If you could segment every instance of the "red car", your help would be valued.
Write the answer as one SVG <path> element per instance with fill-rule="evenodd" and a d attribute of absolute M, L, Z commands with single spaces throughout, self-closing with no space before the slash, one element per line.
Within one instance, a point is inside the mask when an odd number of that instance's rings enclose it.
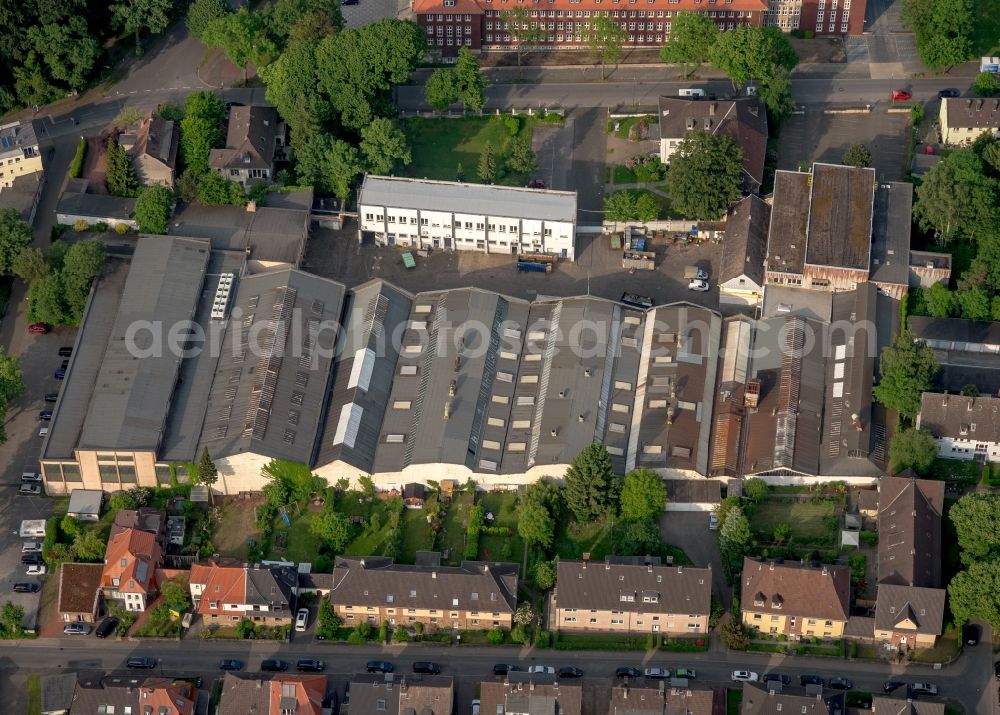
<path fill-rule="evenodd" d="M 903 101 L 911 99 L 912 96 L 910 92 L 906 90 L 901 89 L 897 90 L 893 90 L 890 98 L 894 101 L 900 100 Z"/>
<path fill-rule="evenodd" d="M 29 333 L 45 334 L 45 333 L 49 332 L 50 328 L 47 324 L 41 323 L 33 323 L 26 326 Z"/>

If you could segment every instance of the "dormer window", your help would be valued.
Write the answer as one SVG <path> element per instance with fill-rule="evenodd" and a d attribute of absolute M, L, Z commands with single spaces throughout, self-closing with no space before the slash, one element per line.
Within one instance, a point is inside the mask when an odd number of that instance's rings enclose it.
<path fill-rule="evenodd" d="M 754 605 L 756 606 L 763 607 L 766 602 L 766 598 L 764 594 L 758 591 L 754 598 Z"/>
<path fill-rule="evenodd" d="M 775 609 L 781 609 L 783 604 L 783 597 L 779 594 L 775 594 L 772 598 L 771 607 Z"/>

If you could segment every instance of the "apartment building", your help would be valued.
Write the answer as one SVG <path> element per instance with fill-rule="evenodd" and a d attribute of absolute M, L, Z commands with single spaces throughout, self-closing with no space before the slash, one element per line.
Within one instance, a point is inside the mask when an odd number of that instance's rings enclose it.
<path fill-rule="evenodd" d="M 293 618 L 291 604 L 297 583 L 297 574 L 291 567 L 250 565 L 224 561 L 192 564 L 189 580 L 189 586 L 195 612 L 201 615 L 206 624 L 232 625 L 244 619 L 267 625 L 290 625 Z"/>
<path fill-rule="evenodd" d="M 795 562 L 781 563 L 745 557 L 743 564 L 741 606 L 743 623 L 766 635 L 785 635 L 791 640 L 818 638 L 835 639 L 842 636 L 850 614 L 850 570 L 847 566 L 825 565 L 818 567 Z"/>
<path fill-rule="evenodd" d="M 942 140 L 945 144 L 960 145 L 970 145 L 983 131 L 996 136 L 1000 135 L 1000 98 L 942 98 L 939 113 L 940 128 Z"/>
<path fill-rule="evenodd" d="M 992 462 L 1000 461 L 1000 397 L 975 397 L 942 393 L 924 392 L 921 401 L 921 410 L 917 418 L 917 427 L 929 431 L 938 445 L 939 455 L 943 458 Z"/>
<path fill-rule="evenodd" d="M 391 674 L 355 674 L 349 681 L 350 700 L 343 703 L 343 710 L 352 715 L 452 715 L 455 698 L 453 677 L 438 675 L 423 675 L 410 678 Z"/>
<path fill-rule="evenodd" d="M 68 715 L 91 715 L 95 713 L 110 715 L 120 714 L 145 715 L 195 715 L 199 698 L 199 690 L 189 680 L 174 680 L 162 677 L 140 677 L 130 676 L 109 676 L 93 680 L 82 680 L 76 684 Z M 262 715 L 270 711 L 261 711 Z"/>
<path fill-rule="evenodd" d="M 586 560 L 559 560 L 557 567 L 557 581 L 550 606 L 555 614 L 556 629 L 568 632 L 595 632 L 632 634 L 659 633 L 670 635 L 693 635 L 707 633 L 711 604 L 711 569 L 661 564 L 659 557 L 608 557 L 602 562 Z"/>
<path fill-rule="evenodd" d="M 37 137 L 33 123 L 29 122 L 14 122 L 0 126 L 0 192 L 13 185 L 15 178 L 43 171 L 44 167 Z"/>
<path fill-rule="evenodd" d="M 480 712 L 484 714 L 498 715 L 504 713 L 511 715 L 582 715 L 583 687 L 576 682 L 557 679 L 556 675 L 543 673 L 509 672 L 503 681 L 492 679 L 481 682 L 479 687 L 481 704 Z"/>
<path fill-rule="evenodd" d="M 359 242 L 371 237 L 377 245 L 400 246 L 428 249 L 466 250 L 497 254 L 545 253 L 569 260 L 575 260 L 576 196 L 574 192 L 366 175 L 359 194 Z"/>
<path fill-rule="evenodd" d="M 406 626 L 420 622 L 429 631 L 446 629 L 487 630 L 494 628 L 510 629 L 516 608 L 518 565 L 507 563 L 465 561 L 458 567 L 429 566 L 397 564 L 389 557 L 370 556 L 366 557 L 337 557 L 333 571 L 333 582 L 329 594 L 330 604 L 348 627 L 363 621 L 377 625 L 386 620 L 393 626 Z"/>
<path fill-rule="evenodd" d="M 322 675 L 288 674 L 282 673 L 269 676 L 264 674 L 249 674 L 226 672 L 222 682 L 216 715 L 322 715 L 327 710 L 322 706 L 327 693 L 327 677 Z"/>

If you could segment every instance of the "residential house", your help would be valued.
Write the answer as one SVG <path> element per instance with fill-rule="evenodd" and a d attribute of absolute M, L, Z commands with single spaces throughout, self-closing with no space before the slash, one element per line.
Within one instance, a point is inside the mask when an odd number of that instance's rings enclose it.
<path fill-rule="evenodd" d="M 575 260 L 577 197 L 575 192 L 408 178 L 366 175 L 359 193 L 358 206 L 359 225 L 358 240 L 373 239 L 376 245 L 403 246 L 426 249 L 465 250 L 498 254 L 545 253 L 569 260 Z"/>
<path fill-rule="evenodd" d="M 997 395 L 1000 391 L 1000 362 L 996 359 L 1000 351 L 1000 321 L 976 321 L 957 318 L 936 318 L 912 315 L 908 320 L 910 333 L 916 341 L 922 342 L 932 349 L 940 369 L 935 378 L 935 385 L 938 390 L 959 393 L 968 385 L 975 385 L 982 395 Z"/>
<path fill-rule="evenodd" d="M 162 510 L 146 507 L 141 507 L 137 509 L 120 509 L 115 515 L 109 538 L 113 538 L 122 531 L 129 529 L 135 529 L 152 533 L 157 543 L 161 549 L 165 549 L 167 531 L 166 527 L 167 521 L 166 513 Z"/>
<path fill-rule="evenodd" d="M 943 143 L 954 145 L 969 145 L 979 136 L 985 132 L 994 136 L 1000 136 L 1000 98 L 942 98 L 939 111 L 940 132 Z"/>
<path fill-rule="evenodd" d="M 120 601 L 127 611 L 144 611 L 159 590 L 156 580 L 156 569 L 163 565 L 163 551 L 154 533 L 133 528 L 121 529 L 109 538 L 101 580 L 101 588 L 106 598 Z"/>
<path fill-rule="evenodd" d="M 658 557 L 608 557 L 602 562 L 586 560 L 559 560 L 557 567 L 557 582 L 551 598 L 550 611 L 555 614 L 556 629 L 564 632 L 661 633 L 669 635 L 695 635 L 707 633 L 711 604 L 712 575 L 710 568 L 664 565 Z"/>
<path fill-rule="evenodd" d="M 926 430 L 934 437 L 940 456 L 944 458 L 988 462 L 1000 461 L 1000 397 L 975 397 L 957 394 L 926 392 L 921 395 L 921 410 L 917 418 L 916 428 Z"/>
<path fill-rule="evenodd" d="M 924 700 L 894 698 L 879 696 L 875 696 L 872 701 L 871 712 L 877 715 L 945 715 L 946 707 L 944 703 Z"/>
<path fill-rule="evenodd" d="M 878 579 L 874 633 L 875 641 L 888 649 L 903 651 L 933 646 L 943 626 L 945 591 L 941 586 L 941 521 L 944 503 L 944 482 L 900 476 L 882 478 L 879 485 L 878 544 Z"/>
<path fill-rule="evenodd" d="M 21 123 L 17 121 L 0 126 L 0 193 L 11 187 L 16 179 L 21 176 L 44 171 L 44 166 L 34 123 L 30 121 Z"/>
<path fill-rule="evenodd" d="M 75 622 L 94 623 L 100 610 L 102 564 L 63 563 L 59 569 L 57 607 L 61 620 L 65 622 Z"/>
<path fill-rule="evenodd" d="M 725 235 L 722 243 L 721 258 L 717 280 L 720 292 L 720 302 L 729 305 L 755 307 L 759 302 L 763 293 L 764 279 L 764 266 L 771 207 L 757 195 L 749 195 L 731 208 L 725 226 Z"/>
<path fill-rule="evenodd" d="M 216 711 L 217 715 L 321 715 L 324 711 L 322 703 L 327 691 L 327 677 L 322 675 L 286 674 L 247 674 L 227 672 L 223 678 L 220 699 Z"/>
<path fill-rule="evenodd" d="M 173 121 L 166 120 L 151 112 L 138 123 L 135 128 L 122 133 L 119 138 L 119 143 L 131 156 L 137 179 L 142 186 L 149 186 L 159 184 L 173 189 L 175 177 L 179 139 L 179 133 Z"/>
<path fill-rule="evenodd" d="M 431 631 L 443 629 L 484 630 L 495 628 L 510 629 L 517 604 L 517 587 L 518 565 L 507 563 L 464 561 L 457 567 L 424 566 L 396 564 L 390 557 L 340 557 L 336 558 L 329 598 L 334 609 L 348 627 L 364 621 L 377 625 L 386 620 L 393 626 L 406 626 L 418 622 Z"/>
<path fill-rule="evenodd" d="M 660 96 L 658 114 L 660 160 L 664 163 L 669 163 L 672 156 L 689 132 L 702 131 L 712 135 L 729 136 L 743 152 L 743 191 L 749 194 L 758 192 L 763 181 L 768 135 L 767 117 L 763 103 L 756 95 L 728 100 L 723 100 Z"/>
<path fill-rule="evenodd" d="M 57 674 L 41 675 L 41 694 L 40 715 L 68 715 L 77 685 L 77 676 L 75 672 L 62 672 Z"/>
<path fill-rule="evenodd" d="M 509 672 L 503 681 L 491 680 L 480 682 L 481 713 L 497 714 L 506 713 L 521 715 L 582 715 L 583 688 L 580 684 L 565 680 L 558 680 L 554 674 L 516 672 Z"/>
<path fill-rule="evenodd" d="M 225 179 L 239 182 L 248 187 L 257 182 L 273 180 L 276 159 L 282 156 L 285 136 L 285 128 L 274 107 L 261 105 L 248 106 L 233 106 L 229 117 L 226 144 L 224 148 L 211 150 L 209 157 L 209 166 Z"/>
<path fill-rule="evenodd" d="M 741 606 L 743 623 L 767 635 L 785 635 L 791 640 L 818 638 L 837 639 L 842 636 L 850 614 L 850 570 L 847 566 L 825 565 L 818 567 L 796 562 L 779 563 L 745 557 L 742 571 Z"/>
<path fill-rule="evenodd" d="M 714 714 L 714 691 L 707 689 L 672 687 L 661 680 L 658 687 L 631 686 L 627 684 L 613 687 L 609 705 L 608 715 L 710 715 Z"/>
<path fill-rule="evenodd" d="M 232 624 L 245 619 L 264 625 L 290 625 L 293 619 L 292 601 L 297 583 L 295 570 L 287 566 L 249 565 L 225 561 L 213 561 L 192 564 L 189 586 L 195 611 L 209 624 Z"/>
<path fill-rule="evenodd" d="M 93 715 L 97 713 L 131 713 L 135 715 L 194 715 L 198 699 L 198 689 L 189 681 L 158 677 L 111 676 L 90 680 L 81 680 L 76 686 L 69 715 Z"/>
<path fill-rule="evenodd" d="M 783 715 L 790 713 L 805 715 L 843 715 L 847 712 L 845 694 L 839 693 L 825 699 L 822 694 L 812 695 L 790 695 L 764 689 L 753 684 L 744 682 L 742 690 L 742 701 L 739 708 L 740 715 Z"/>
<path fill-rule="evenodd" d="M 454 699 L 454 684 L 451 676 L 427 675 L 413 677 L 388 674 L 356 674 L 349 680 L 350 702 L 342 707 L 351 715 L 405 715 L 415 713 L 422 715 L 452 715 Z"/>
<path fill-rule="evenodd" d="M 33 223 L 45 184 L 45 177 L 43 172 L 17 175 L 8 187 L 0 191 L 0 209 L 12 208 L 16 210 L 24 222 L 30 225 Z"/>

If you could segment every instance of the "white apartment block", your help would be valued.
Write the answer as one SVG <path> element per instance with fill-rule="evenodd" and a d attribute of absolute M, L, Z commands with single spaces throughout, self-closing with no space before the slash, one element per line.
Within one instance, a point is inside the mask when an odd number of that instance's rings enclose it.
<path fill-rule="evenodd" d="M 928 431 L 935 438 L 941 458 L 971 460 L 976 459 L 987 462 L 1000 462 L 1000 397 L 980 397 L 924 392 L 922 396 L 921 411 L 917 419 L 917 427 Z"/>
<path fill-rule="evenodd" d="M 495 254 L 544 253 L 575 261 L 576 192 L 545 190 L 443 181 L 366 175 L 359 196 L 359 242 L 370 236 L 377 245 L 409 247 L 423 249 L 466 250 Z"/>

